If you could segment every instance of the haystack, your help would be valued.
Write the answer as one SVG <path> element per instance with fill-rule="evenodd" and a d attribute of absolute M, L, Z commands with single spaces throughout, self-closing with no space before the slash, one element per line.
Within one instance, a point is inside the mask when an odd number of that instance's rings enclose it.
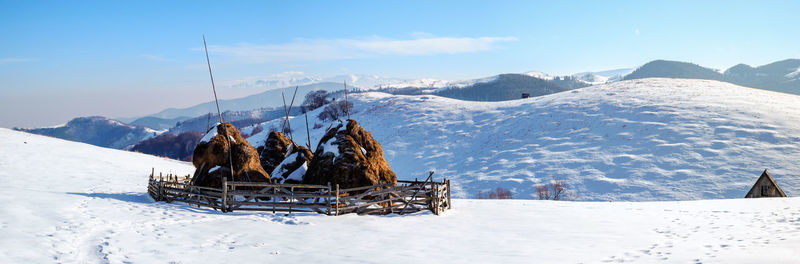
<path fill-rule="evenodd" d="M 192 161 L 196 169 L 193 180 L 196 185 L 218 188 L 221 187 L 222 177 L 228 177 L 228 181 L 269 182 L 270 178 L 269 174 L 263 169 L 260 162 L 258 153 L 255 148 L 250 145 L 248 141 L 241 136 L 236 128 L 229 123 L 221 123 L 212 128 L 200 142 L 196 145 L 193 155 Z M 233 176 L 231 176 L 231 158 L 233 165 Z M 229 156 L 229 151 L 233 154 Z"/>
<path fill-rule="evenodd" d="M 261 152 L 261 163 L 265 170 L 269 171 L 274 183 L 301 183 L 313 155 L 310 150 L 302 146 L 298 146 L 297 144 L 280 132 L 270 132 L 264 146 L 259 148 Z"/>
<path fill-rule="evenodd" d="M 354 120 L 348 120 L 346 125 L 341 123 L 329 129 L 319 142 L 302 183 L 324 185 L 328 183 L 339 184 L 340 188 L 349 188 L 367 186 L 383 183 L 397 184 L 396 176 L 383 155 L 381 144 L 372 137 L 371 133 L 365 130 Z"/>
<path fill-rule="evenodd" d="M 261 164 L 265 171 L 273 171 L 284 159 L 289 153 L 290 148 L 297 144 L 280 132 L 273 131 L 269 133 L 264 145 L 265 146 L 260 146 L 257 150 L 259 151 L 260 155 Z"/>

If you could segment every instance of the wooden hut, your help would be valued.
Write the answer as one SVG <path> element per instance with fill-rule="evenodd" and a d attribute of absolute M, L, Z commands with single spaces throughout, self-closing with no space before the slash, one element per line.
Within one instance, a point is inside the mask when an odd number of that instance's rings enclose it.
<path fill-rule="evenodd" d="M 784 192 L 778 185 L 772 176 L 768 172 L 766 169 L 764 171 L 744 198 L 774 197 L 788 197 Z"/>

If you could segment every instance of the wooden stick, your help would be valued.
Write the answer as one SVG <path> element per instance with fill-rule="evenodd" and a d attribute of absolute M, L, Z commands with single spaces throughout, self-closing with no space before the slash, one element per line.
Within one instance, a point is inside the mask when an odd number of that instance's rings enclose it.
<path fill-rule="evenodd" d="M 212 72 L 210 64 L 210 61 L 207 49 L 206 40 L 203 34 L 203 39 L 205 51 L 207 59 L 207 63 L 211 80 L 212 86 L 212 88 L 214 92 L 215 101 L 218 112 L 220 123 L 224 123 L 223 122 L 219 105 L 216 91 Z"/>
<path fill-rule="evenodd" d="M 349 102 L 348 101 L 347 90 L 346 81 L 342 82 L 344 83 L 345 101 L 346 112 L 348 116 L 348 120 L 350 120 Z"/>
<path fill-rule="evenodd" d="M 338 216 L 339 214 L 339 184 L 336 184 L 336 202 L 335 207 L 336 205 L 336 210 L 335 215 Z"/>
<path fill-rule="evenodd" d="M 305 117 L 305 121 L 307 133 L 307 146 L 309 150 L 311 150 L 310 139 L 310 132 L 308 122 L 307 113 L 307 109 L 304 113 Z M 312 151 L 313 153 L 313 150 Z"/>
<path fill-rule="evenodd" d="M 223 212 L 227 212 L 227 196 L 228 196 L 227 192 L 228 188 L 227 181 L 227 177 L 224 177 L 223 179 L 222 186 L 223 190 L 222 199 L 222 203 L 221 207 L 222 207 L 221 211 Z"/>

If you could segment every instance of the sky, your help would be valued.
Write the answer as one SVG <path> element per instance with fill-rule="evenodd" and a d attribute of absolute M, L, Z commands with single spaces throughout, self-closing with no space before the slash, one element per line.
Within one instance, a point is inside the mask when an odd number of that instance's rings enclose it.
<path fill-rule="evenodd" d="M 739 63 L 757 66 L 789 58 L 800 58 L 800 37 L 798 33 L 800 1 L 349 1 L 0 1 L 0 123 L 0 127 L 38 127 L 62 124 L 75 117 L 97 115 L 113 118 L 143 116 L 171 107 L 186 107 L 213 100 L 202 39 L 205 34 L 220 98 L 236 98 L 259 92 L 257 87 L 238 85 L 243 80 L 297 76 L 327 77 L 346 74 L 365 74 L 408 79 L 430 78 L 450 80 L 473 79 L 504 73 L 520 73 L 534 70 L 558 75 L 636 67 L 654 59 L 686 61 L 713 68 L 725 69 Z"/>

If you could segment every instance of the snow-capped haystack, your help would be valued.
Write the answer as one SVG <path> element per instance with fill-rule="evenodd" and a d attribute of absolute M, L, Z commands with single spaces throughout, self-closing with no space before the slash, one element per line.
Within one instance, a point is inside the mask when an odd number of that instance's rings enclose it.
<path fill-rule="evenodd" d="M 261 159 L 261 165 L 267 171 L 271 171 L 270 175 L 275 182 L 280 183 L 300 183 L 313 156 L 311 152 L 308 148 L 298 145 L 290 139 L 280 132 L 272 131 L 269 135 L 265 142 L 265 145 L 259 148 Z"/>
<path fill-rule="evenodd" d="M 273 171 L 284 159 L 289 154 L 290 150 L 296 146 L 294 142 L 282 133 L 275 131 L 271 131 L 265 141 L 264 146 L 259 146 L 257 150 L 259 151 L 260 155 L 261 164 L 265 171 Z"/>
<path fill-rule="evenodd" d="M 222 123 L 215 126 L 201 140 L 197 145 L 194 151 L 192 161 L 196 169 L 195 176 L 195 185 L 214 187 L 221 187 L 222 177 L 230 177 L 231 159 L 233 164 L 233 178 L 227 180 L 261 182 L 268 182 L 270 178 L 269 174 L 262 168 L 259 158 L 258 152 L 241 136 L 236 128 L 231 123 Z M 233 154 L 229 157 L 229 151 Z"/>
<path fill-rule="evenodd" d="M 271 174 L 274 182 L 279 183 L 301 183 L 308 169 L 308 167 L 313 157 L 313 155 L 309 149 L 303 146 L 289 145 L 293 148 L 289 150 L 288 154 L 279 165 L 275 167 Z"/>
<path fill-rule="evenodd" d="M 338 184 L 342 188 L 348 188 L 374 185 L 380 182 L 396 184 L 397 179 L 384 156 L 381 144 L 373 138 L 371 133 L 367 131 L 354 120 L 348 120 L 347 125 L 341 123 L 329 129 L 319 142 L 313 158 L 309 164 L 308 171 L 303 179 L 303 183 L 314 184 Z"/>

